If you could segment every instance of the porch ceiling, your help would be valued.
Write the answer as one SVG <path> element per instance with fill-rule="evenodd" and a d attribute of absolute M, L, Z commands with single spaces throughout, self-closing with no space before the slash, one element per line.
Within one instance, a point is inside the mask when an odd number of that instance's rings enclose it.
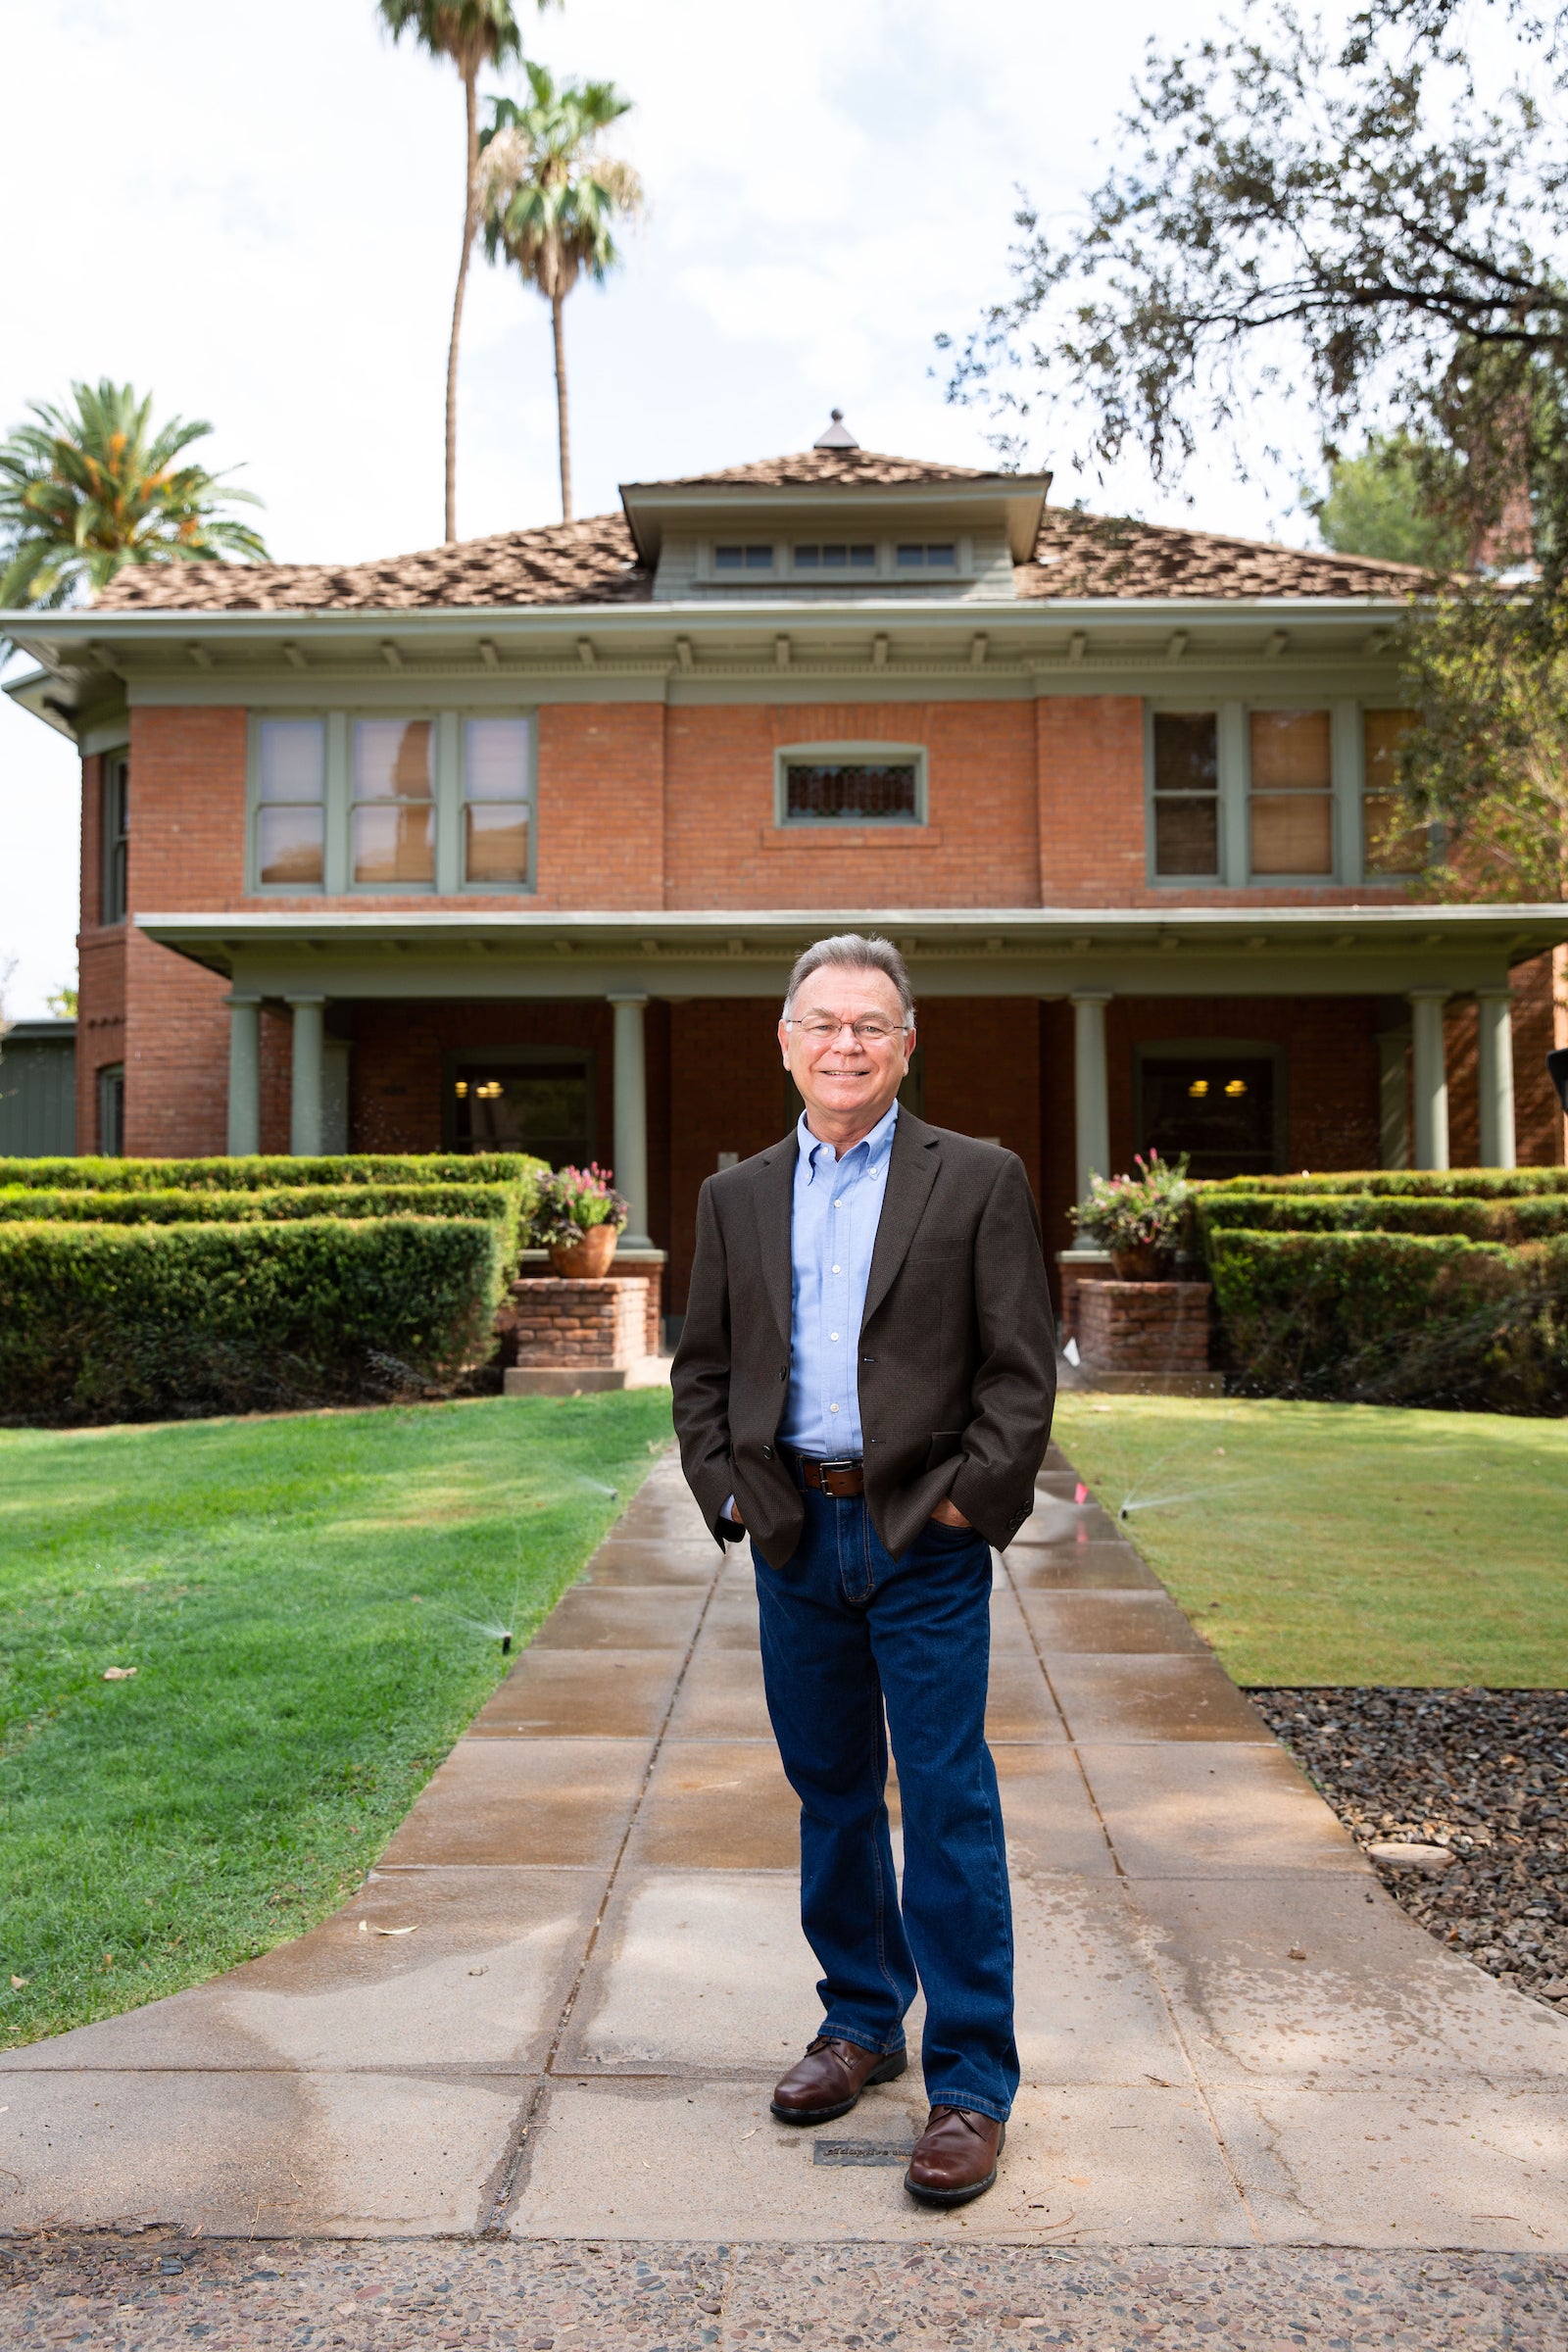
<path fill-rule="evenodd" d="M 1398 995 L 1416 989 L 1470 990 L 1504 985 L 1510 965 L 1568 940 L 1568 905 L 1241 908 L 1004 908 L 623 911 L 438 908 L 264 909 L 140 915 L 136 926 L 147 936 L 260 996 L 571 998 L 637 990 L 661 999 L 779 994 L 793 957 L 810 941 L 840 930 L 875 931 L 894 939 L 908 956 L 917 995 L 1059 998 L 1088 991 L 1161 996 Z"/>

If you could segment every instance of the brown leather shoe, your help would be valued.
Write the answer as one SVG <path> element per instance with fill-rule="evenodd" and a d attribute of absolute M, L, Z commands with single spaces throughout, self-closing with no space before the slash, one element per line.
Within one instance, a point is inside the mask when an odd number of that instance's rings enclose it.
<path fill-rule="evenodd" d="M 907 2057 L 904 2048 L 884 2056 L 865 2050 L 845 2039 L 819 2036 L 811 2041 L 803 2057 L 776 2084 L 770 2110 L 777 2119 L 791 2124 L 809 2125 L 830 2121 L 850 2112 L 866 2086 L 895 2080 L 905 2072 Z"/>
<path fill-rule="evenodd" d="M 1004 2142 L 1005 2126 L 982 2113 L 946 2106 L 931 2108 L 926 2129 L 915 2146 L 905 2181 L 906 2188 L 924 2202 L 942 2205 L 958 2205 L 984 2193 L 996 2181 L 999 2156 Z"/>

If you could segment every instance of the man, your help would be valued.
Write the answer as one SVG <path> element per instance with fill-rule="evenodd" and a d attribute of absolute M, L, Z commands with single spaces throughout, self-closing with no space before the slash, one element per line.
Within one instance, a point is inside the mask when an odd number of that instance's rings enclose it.
<path fill-rule="evenodd" d="M 819 941 L 794 966 L 777 1038 L 806 1110 L 786 1141 L 704 1184 L 688 1310 L 673 1368 L 674 1409 L 686 1477 L 716 1539 L 752 1538 L 767 1704 L 787 1776 L 801 1802 L 803 1927 L 821 1968 L 822 2031 L 775 2088 L 771 2111 L 785 2123 L 815 2124 L 848 2113 L 864 2087 L 905 2071 L 904 2018 L 919 1982 L 927 2001 L 922 2059 L 930 2116 L 905 2180 L 927 2202 L 960 2204 L 992 2185 L 1019 2071 L 1012 2027 L 1011 1912 L 996 1776 L 984 1737 L 993 1546 L 1005 1546 L 1031 1509 L 1054 1396 L 1054 1339 L 1038 1221 L 1022 1164 L 1009 1152 L 917 1120 L 896 1101 L 915 1045 L 914 1010 L 904 960 L 887 941 L 851 934 Z M 898 1767 L 906 1851 L 901 1903 L 884 1802 L 889 1731 Z M 975 1022 L 971 1050 L 986 1052 L 985 1022 Z"/>

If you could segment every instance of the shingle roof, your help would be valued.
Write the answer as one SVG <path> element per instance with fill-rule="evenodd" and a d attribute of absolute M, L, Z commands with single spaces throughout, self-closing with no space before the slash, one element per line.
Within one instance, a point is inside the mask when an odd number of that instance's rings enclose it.
<path fill-rule="evenodd" d="M 693 476 L 626 485 L 633 491 L 730 485 L 788 487 L 833 484 L 865 487 L 970 481 L 990 478 L 985 469 L 891 456 L 858 448 L 816 448 Z"/>
<path fill-rule="evenodd" d="M 438 607 L 539 607 L 646 601 L 652 577 L 637 562 L 624 515 L 615 514 L 469 540 L 357 565 L 199 564 L 126 565 L 96 600 L 106 610 L 223 611 L 403 610 Z"/>
<path fill-rule="evenodd" d="M 126 566 L 103 592 L 97 603 L 105 611 L 264 612 L 551 607 L 647 602 L 652 574 L 638 562 L 624 515 L 619 513 L 480 538 L 357 565 L 202 564 Z M 1226 535 L 1047 508 L 1034 559 L 1014 569 L 1017 594 L 1031 600 L 1077 599 L 1409 596 L 1429 577 L 1418 567 L 1345 555 L 1299 550 Z M 859 450 L 814 450 L 693 478 L 686 485 L 837 482 L 885 485 L 987 478 L 976 469 L 933 465 Z"/>
<path fill-rule="evenodd" d="M 1192 597 L 1200 598 L 1410 596 L 1431 578 L 1421 567 L 1348 555 L 1292 549 L 1272 543 L 1123 518 L 1093 516 L 1071 509 L 1048 508 L 1043 516 L 1034 560 L 1014 569 L 1017 595 L 1030 599 Z"/>

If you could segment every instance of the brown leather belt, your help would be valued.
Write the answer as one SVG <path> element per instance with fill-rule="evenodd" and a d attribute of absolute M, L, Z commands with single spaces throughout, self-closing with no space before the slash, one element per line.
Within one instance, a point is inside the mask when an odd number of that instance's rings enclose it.
<path fill-rule="evenodd" d="M 832 1498 L 847 1498 L 860 1495 L 864 1489 L 863 1463 L 861 1459 L 843 1458 L 830 1460 L 819 1460 L 797 1454 L 792 1457 L 803 1484 Z"/>

